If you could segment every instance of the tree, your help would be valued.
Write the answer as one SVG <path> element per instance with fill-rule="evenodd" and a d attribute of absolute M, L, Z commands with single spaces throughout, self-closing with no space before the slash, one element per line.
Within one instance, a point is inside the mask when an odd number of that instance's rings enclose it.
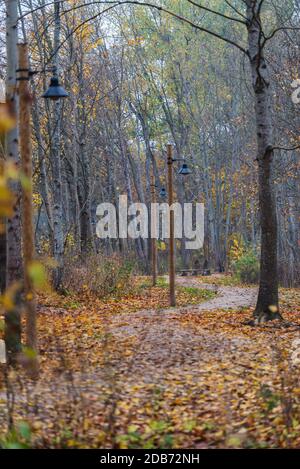
<path fill-rule="evenodd" d="M 248 52 L 251 66 L 255 103 L 257 143 L 257 156 L 259 180 L 259 200 L 261 231 L 261 260 L 259 293 L 254 315 L 258 322 L 263 322 L 267 320 L 280 318 L 279 309 L 278 289 L 277 230 L 277 219 L 271 170 L 274 153 L 274 148 L 272 118 L 272 102 L 270 76 L 269 69 L 264 54 L 265 39 L 266 35 L 263 28 L 261 14 L 261 9 L 264 2 L 259 2 L 255 0 L 247 0 L 247 22 L 249 50 Z"/>
<path fill-rule="evenodd" d="M 12 182 L 12 190 L 16 196 L 13 212 L 13 216 L 7 220 L 7 251 L 6 260 L 7 264 L 6 275 L 6 285 L 8 288 L 15 284 L 13 299 L 14 307 L 5 313 L 5 338 L 8 362 L 14 362 L 21 348 L 21 326 L 20 303 L 22 271 L 21 242 L 21 227 L 20 204 L 21 195 L 20 184 L 17 182 Z M 6 0 L 6 38 L 7 66 L 6 91 L 6 101 L 9 105 L 11 114 L 17 121 L 18 107 L 16 71 L 18 67 L 18 53 L 17 49 L 18 33 L 17 23 L 18 23 L 18 0 Z M 7 158 L 11 159 L 18 167 L 19 163 L 18 136 L 18 130 L 16 126 L 8 132 L 6 138 L 6 152 Z"/>
<path fill-rule="evenodd" d="M 64 236 L 63 225 L 62 191 L 61 157 L 61 102 L 59 100 L 53 104 L 53 116 L 54 124 L 53 135 L 51 141 L 51 151 L 50 149 L 53 183 L 53 256 L 56 263 L 53 272 L 53 285 L 56 290 L 61 289 L 63 270 Z M 53 54 L 53 58 L 55 70 L 54 74 L 59 75 L 59 51 L 61 26 L 60 19 L 60 0 L 55 0 L 54 5 L 54 33 Z"/>

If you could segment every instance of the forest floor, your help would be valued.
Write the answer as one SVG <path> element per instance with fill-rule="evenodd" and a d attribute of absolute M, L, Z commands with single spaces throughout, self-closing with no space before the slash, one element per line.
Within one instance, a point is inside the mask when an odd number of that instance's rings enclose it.
<path fill-rule="evenodd" d="M 258 327 L 249 327 L 245 321 L 250 318 L 255 300 L 256 288 L 233 285 L 223 276 L 209 278 L 181 277 L 177 279 L 179 303 L 178 308 L 167 308 L 168 289 L 164 280 L 160 279 L 158 287 L 150 288 L 148 279 L 139 279 L 139 288 L 126 296 L 99 300 L 87 294 L 78 298 L 65 298 L 52 294 L 42 294 L 39 299 L 40 379 L 35 383 L 25 378 L 23 372 L 11 372 L 4 380 L 7 392 L 0 395 L 0 422 L 3 430 L 9 415 L 15 419 L 15 431 L 6 437 L 5 444 L 35 447 L 172 448 L 250 448 L 300 447 L 300 294 L 298 290 L 285 289 L 281 291 L 282 314 L 292 324 L 286 327 L 277 321 Z"/>

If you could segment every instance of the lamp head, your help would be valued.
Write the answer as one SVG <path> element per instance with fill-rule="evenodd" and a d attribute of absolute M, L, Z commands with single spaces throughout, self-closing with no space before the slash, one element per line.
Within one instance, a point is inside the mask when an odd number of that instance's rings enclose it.
<path fill-rule="evenodd" d="M 46 99 L 50 99 L 55 101 L 59 99 L 68 97 L 69 95 L 67 92 L 59 83 L 58 77 L 54 76 L 51 79 L 49 88 L 48 89 L 43 95 L 42 97 Z"/>
<path fill-rule="evenodd" d="M 159 195 L 160 195 L 161 198 L 165 198 L 167 196 L 167 192 L 165 188 L 163 187 L 162 187 Z"/>
<path fill-rule="evenodd" d="M 192 170 L 188 167 L 187 163 L 183 163 L 182 166 L 178 172 L 178 174 L 183 175 L 181 176 L 186 176 L 192 174 Z"/>

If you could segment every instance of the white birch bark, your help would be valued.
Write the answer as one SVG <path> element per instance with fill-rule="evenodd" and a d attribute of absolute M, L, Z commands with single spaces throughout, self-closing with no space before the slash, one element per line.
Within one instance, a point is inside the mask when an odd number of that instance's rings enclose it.
<path fill-rule="evenodd" d="M 6 100 L 10 108 L 11 113 L 17 120 L 18 110 L 17 83 L 16 75 L 16 71 L 18 67 L 18 52 L 17 48 L 18 36 L 18 0 L 6 0 L 6 42 L 7 64 L 6 91 Z M 22 277 L 21 235 L 21 215 L 20 211 L 21 191 L 19 183 L 15 182 L 11 186 L 16 196 L 13 216 L 7 220 L 7 234 L 6 285 L 8 286 L 17 281 L 21 281 Z M 15 309 L 6 314 L 5 320 L 6 324 L 5 336 L 6 346 L 9 361 L 14 361 L 14 356 L 19 352 L 21 345 L 21 322 L 18 301 L 18 295 L 16 295 L 15 302 Z M 18 130 L 17 126 L 9 131 L 6 138 L 6 156 L 18 165 L 20 164 L 18 146 Z"/>
<path fill-rule="evenodd" d="M 54 114 L 54 128 L 51 151 L 53 182 L 53 254 L 56 264 L 53 275 L 53 285 L 56 290 L 61 289 L 63 270 L 64 238 L 63 225 L 62 187 L 61 160 L 61 142 L 60 138 L 61 128 L 61 102 L 59 100 L 54 103 L 53 116 Z M 54 35 L 54 65 L 56 68 L 56 74 L 59 75 L 59 50 L 61 25 L 60 18 L 60 0 L 55 0 L 54 5 L 55 22 Z"/>

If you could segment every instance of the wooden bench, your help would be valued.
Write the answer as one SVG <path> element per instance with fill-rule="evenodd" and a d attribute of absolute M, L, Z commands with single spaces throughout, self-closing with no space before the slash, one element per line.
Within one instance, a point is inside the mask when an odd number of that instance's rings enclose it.
<path fill-rule="evenodd" d="M 177 271 L 177 275 L 178 274 L 182 276 L 191 276 L 200 275 L 207 276 L 211 275 L 211 274 L 210 270 L 196 269 L 184 269 L 186 270 L 181 270 Z"/>

